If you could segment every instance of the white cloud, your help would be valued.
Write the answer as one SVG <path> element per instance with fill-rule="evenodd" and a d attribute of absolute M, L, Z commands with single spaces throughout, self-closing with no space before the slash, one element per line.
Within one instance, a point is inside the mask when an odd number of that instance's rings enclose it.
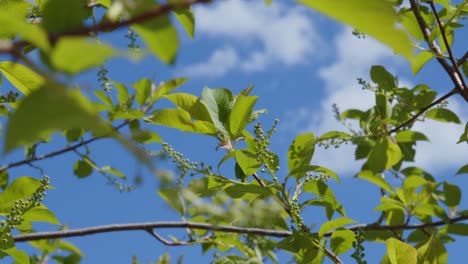
<path fill-rule="evenodd" d="M 214 77 L 221 76 L 235 67 L 239 60 L 238 55 L 232 47 L 225 47 L 221 49 L 214 52 L 211 56 L 206 62 L 192 65 L 188 66 L 182 70 L 181 74 L 189 76 L 205 76 Z"/>
<path fill-rule="evenodd" d="M 293 112 L 286 114 L 291 118 L 283 118 L 289 120 L 284 126 L 295 127 L 302 131 L 311 131 L 319 135 L 325 132 L 333 130 L 346 131 L 345 127 L 334 118 L 331 106 L 334 102 L 343 110 L 353 108 L 365 110 L 374 104 L 374 95 L 368 91 L 362 91 L 356 81 L 357 77 L 367 77 L 371 65 L 379 64 L 390 65 L 390 69 L 401 64 L 401 59 L 397 58 L 390 49 L 369 38 L 365 39 L 358 39 L 351 34 L 349 28 L 337 35 L 334 41 L 336 53 L 336 60 L 333 64 L 321 68 L 318 75 L 325 83 L 326 94 L 320 105 L 320 109 L 308 109 L 302 106 Z M 463 165 L 467 160 L 468 144 L 455 144 L 463 130 L 463 126 L 428 121 L 414 125 L 414 129 L 423 132 L 431 139 L 430 143 L 418 142 L 415 165 L 435 172 Z M 317 149 L 313 162 L 330 168 L 334 170 L 343 176 L 350 176 L 359 171 L 362 161 L 358 162 L 354 160 L 354 147 L 345 145 L 336 150 L 332 148 L 325 150 L 321 148 Z M 456 100 L 449 105 L 457 113 L 463 113 L 463 108 Z M 468 120 L 468 113 L 464 113 L 460 118 L 464 120 Z M 409 81 L 404 81 L 399 84 L 410 87 L 413 85 L 406 85 Z M 314 116 L 311 120 L 310 116 Z"/>
<path fill-rule="evenodd" d="M 229 56 L 238 58 L 233 64 L 223 65 L 219 59 L 218 64 L 212 63 L 214 54 L 224 52 L 226 48 L 215 51 L 207 61 L 194 64 L 182 70 L 186 73 L 194 73 L 186 69 L 204 69 L 197 71 L 197 75 L 191 76 L 219 76 L 223 74 L 212 67 L 222 67 L 225 71 L 239 69 L 245 72 L 260 71 L 265 70 L 270 64 L 279 63 L 288 66 L 300 64 L 306 61 L 319 47 L 320 41 L 311 20 L 307 15 L 308 11 L 300 7 L 289 7 L 276 2 L 268 7 L 261 1 L 234 0 L 219 3 L 211 7 L 199 7 L 195 9 L 197 20 L 197 34 L 224 38 L 231 46 L 235 43 L 238 50 L 231 49 Z"/>

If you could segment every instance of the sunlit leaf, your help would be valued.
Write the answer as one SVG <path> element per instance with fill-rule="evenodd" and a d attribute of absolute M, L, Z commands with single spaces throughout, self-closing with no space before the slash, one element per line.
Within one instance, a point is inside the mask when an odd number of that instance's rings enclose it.
<path fill-rule="evenodd" d="M 233 105 L 229 118 L 229 130 L 233 138 L 237 138 L 246 127 L 250 120 L 253 108 L 258 98 L 257 96 L 239 96 Z"/>
<path fill-rule="evenodd" d="M 403 131 L 399 131 L 395 137 L 395 140 L 398 142 L 405 142 L 424 141 L 429 141 L 429 139 L 423 133 L 415 131 L 407 130 L 401 130 Z"/>
<path fill-rule="evenodd" d="M 13 206 L 15 201 L 21 199 L 25 199 L 30 198 L 31 195 L 39 188 L 41 184 L 39 180 L 31 177 L 20 177 L 16 179 L 9 185 L 7 187 L 3 192 L 0 192 L 0 212 L 5 213 L 9 208 Z"/>
<path fill-rule="evenodd" d="M 250 175 L 254 173 L 259 169 L 261 165 L 261 161 L 257 160 L 257 156 L 252 152 L 248 150 L 237 150 L 239 151 L 235 151 L 235 158 L 238 164 L 244 173 L 246 175 Z"/>
<path fill-rule="evenodd" d="M 175 9 L 174 12 L 176 18 L 181 24 L 184 28 L 187 33 L 192 39 L 194 38 L 195 26 L 195 18 L 193 13 L 192 8 L 185 8 L 183 9 Z"/>
<path fill-rule="evenodd" d="M 330 246 L 332 250 L 335 254 L 340 255 L 347 252 L 348 251 L 353 247 L 353 243 L 355 240 L 355 234 L 351 230 L 343 229 L 337 229 L 339 230 L 335 230 L 331 236 L 330 241 Z"/>
<path fill-rule="evenodd" d="M 393 8 L 392 4 L 387 1 L 363 0 L 336 0 L 332 1 L 326 0 L 299 0 L 297 1 L 341 22 L 348 24 L 373 37 L 394 49 L 395 52 L 401 54 L 409 60 L 412 56 L 412 45 L 406 33 L 396 26 L 399 20 L 399 16 Z"/>
<path fill-rule="evenodd" d="M 44 85 L 46 81 L 46 79 L 40 75 L 23 65 L 15 62 L 6 61 L 2 61 L 0 64 L 0 71 L 5 77 L 8 80 L 21 92 L 26 95 L 27 95 L 33 91 L 38 89 Z"/>
<path fill-rule="evenodd" d="M 56 217 L 53 213 L 53 212 L 43 206 L 39 207 L 33 208 L 29 210 L 23 215 L 23 219 L 27 221 L 40 222 L 44 222 L 52 224 L 59 225 L 60 223 Z"/>
<path fill-rule="evenodd" d="M 402 263 L 409 264 L 417 264 L 417 252 L 415 248 L 410 245 L 400 241 L 394 238 L 389 238 L 386 242 L 388 258 L 389 258 L 391 264 L 398 264 Z"/>
<path fill-rule="evenodd" d="M 71 73 L 71 74 L 79 72 L 101 65 L 110 58 L 119 54 L 113 48 L 107 45 L 88 41 L 83 38 L 73 37 L 69 37 L 65 38 L 61 38 L 55 46 L 50 56 L 50 59 L 55 68 L 67 73 Z M 80 51 L 87 52 L 84 54 Z"/>
<path fill-rule="evenodd" d="M 391 193 L 393 192 L 391 185 L 383 178 L 377 173 L 375 173 L 369 170 L 362 170 L 364 171 L 360 171 L 357 175 L 357 177 L 368 181 Z"/>
<path fill-rule="evenodd" d="M 158 191 L 159 195 L 175 210 L 181 215 L 185 215 L 185 206 L 181 196 L 180 195 L 178 190 L 174 188 L 175 189 L 165 189 Z"/>
<path fill-rule="evenodd" d="M 315 137 L 313 133 L 307 133 L 297 136 L 291 144 L 288 150 L 288 167 L 290 172 L 299 167 L 309 164 L 313 156 L 315 148 Z"/>
<path fill-rule="evenodd" d="M 165 109 L 154 111 L 150 120 L 151 122 L 162 125 L 178 129 L 185 132 L 190 132 L 211 135 L 216 135 L 218 132 L 217 128 L 212 124 L 208 122 L 204 121 L 192 121 L 189 114 L 185 111 L 180 109 Z"/>
<path fill-rule="evenodd" d="M 148 46 L 151 51 L 160 59 L 165 63 L 172 64 L 175 60 L 179 46 L 177 33 L 175 29 L 170 20 L 168 15 L 161 15 L 156 18 L 148 21 L 141 24 L 134 25 L 134 27 L 137 32 L 142 38 Z"/>
<path fill-rule="evenodd" d="M 50 84 L 42 88 L 33 92 L 24 99 L 8 121 L 4 151 L 6 153 L 17 147 L 32 143 L 36 140 L 49 135 L 53 132 L 60 129 L 82 128 L 93 131 L 99 134 L 107 132 L 109 128 L 102 124 L 92 105 L 81 93 L 78 89 L 68 89 L 57 84 Z"/>
<path fill-rule="evenodd" d="M 0 251 L 1 251 L 12 257 L 15 261 L 15 263 L 22 264 L 28 264 L 30 263 L 30 259 L 28 255 L 24 251 L 16 249 L 17 248 L 12 247 L 10 248 L 3 249 L 5 248 L 0 249 Z"/>
<path fill-rule="evenodd" d="M 379 140 L 374 146 L 369 154 L 368 159 L 366 163 L 369 169 L 376 173 L 390 168 L 401 160 L 402 156 L 402 153 L 398 145 L 388 138 L 384 138 Z"/>
<path fill-rule="evenodd" d="M 357 221 L 344 217 L 340 217 L 342 218 L 337 218 L 326 222 L 321 226 L 319 232 L 319 236 L 323 236 L 326 233 L 337 228 L 342 227 L 349 224 L 356 222 Z"/>
<path fill-rule="evenodd" d="M 432 109 L 427 112 L 426 112 L 425 116 L 428 118 L 436 120 L 442 122 L 450 122 L 458 124 L 462 123 L 461 122 L 459 118 L 455 113 L 448 109 L 444 108 L 432 108 Z"/>

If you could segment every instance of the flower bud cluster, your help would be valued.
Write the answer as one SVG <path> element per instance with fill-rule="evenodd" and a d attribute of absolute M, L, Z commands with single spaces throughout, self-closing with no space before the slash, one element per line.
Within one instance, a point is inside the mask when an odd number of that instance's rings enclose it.
<path fill-rule="evenodd" d="M 262 128 L 260 123 L 256 123 L 254 131 L 255 137 L 254 142 L 256 143 L 255 148 L 256 156 L 258 161 L 262 162 L 264 168 L 261 169 L 261 172 L 267 172 L 275 178 L 275 174 L 274 173 L 280 169 L 279 164 L 279 160 L 276 154 L 269 150 L 268 148 L 270 145 L 270 139 L 272 135 L 276 130 L 277 125 L 279 121 L 278 119 L 275 119 L 274 123 L 271 129 L 265 133 Z"/>
<path fill-rule="evenodd" d="M 49 187 L 49 176 L 44 176 L 40 183 L 40 185 L 37 189 L 31 196 L 31 197 L 25 200 L 23 199 L 16 200 L 5 217 L 5 219 L 0 222 L 0 245 L 5 244 L 12 239 L 11 230 L 17 226 L 22 224 L 23 220 L 23 216 L 26 212 L 35 207 L 39 206 L 41 202 L 45 196 L 45 192 Z"/>

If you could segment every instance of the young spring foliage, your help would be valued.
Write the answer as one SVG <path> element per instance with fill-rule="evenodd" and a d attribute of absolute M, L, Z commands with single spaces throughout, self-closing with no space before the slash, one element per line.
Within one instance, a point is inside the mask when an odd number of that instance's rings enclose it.
<path fill-rule="evenodd" d="M 149 227 L 140 228 L 168 245 L 200 244 L 203 252 L 213 252 L 213 263 L 281 263 L 277 253 L 289 252 L 293 262 L 302 263 L 342 262 L 344 256 L 366 264 L 366 243 L 383 243 L 387 249 L 381 263 L 447 263 L 448 255 L 445 244 L 456 240 L 454 236 L 468 236 L 468 213 L 460 204 L 464 190 L 447 178 L 435 177 L 414 163 L 418 141 L 430 141 L 426 135 L 412 128 L 415 123 L 431 119 L 437 122 L 463 124 L 458 114 L 446 107 L 446 99 L 457 94 L 468 101 L 468 89 L 464 80 L 468 72 L 467 55 L 456 58 L 452 50 L 457 34 L 463 33 L 463 21 L 468 13 L 468 1 L 451 2 L 443 0 L 409 1 L 410 7 L 397 0 L 298 0 L 299 4 L 353 27 L 359 36 L 371 36 L 404 57 L 415 75 L 431 60 L 440 63 L 451 81 L 450 92 L 442 95 L 424 83 L 411 87 L 402 86 L 396 77 L 382 65 L 370 65 L 369 78 L 357 80 L 365 91 L 374 94 L 375 104 L 366 110 L 334 108 L 336 119 L 343 124 L 343 131 L 331 131 L 318 135 L 312 131 L 298 135 L 283 153 L 276 153 L 270 148 L 279 120 L 256 121 L 267 110 L 256 107 L 256 102 L 269 100 L 251 94 L 253 85 L 237 93 L 227 88 L 203 88 L 188 94 L 177 89 L 188 80 L 182 77 L 157 83 L 148 76 L 130 84 L 109 77 L 105 64 L 117 57 L 132 59 L 144 56 L 154 56 L 164 63 L 173 64 L 181 47 L 178 29 L 182 29 L 191 39 L 195 37 L 196 18 L 192 6 L 204 4 L 223 4 L 222 1 L 194 0 L 174 0 L 162 1 L 60 0 L 12 1 L 0 0 L 0 53 L 7 54 L 0 62 L 0 113 L 5 129 L 3 133 L 3 155 L 24 147 L 24 160 L 0 166 L 0 259 L 14 258 L 15 263 L 41 263 L 50 257 L 59 263 L 80 263 L 82 256 L 80 250 L 60 236 L 33 241 L 23 237 L 42 231 L 32 229 L 34 222 L 46 222 L 61 228 L 56 216 L 62 213 L 50 211 L 42 202 L 51 181 L 58 175 L 46 176 L 47 168 L 36 167 L 36 161 L 68 153 L 77 154 L 70 172 L 80 179 L 100 174 L 121 192 L 135 189 L 126 182 L 128 176 L 117 169 L 119 164 L 107 164 L 105 157 L 95 157 L 88 145 L 102 138 L 113 138 L 155 172 L 162 184 L 156 193 L 184 220 L 178 227 L 187 229 L 187 242 L 172 236 L 170 241 L 163 240 Z M 354 180 L 366 180 L 382 193 L 374 210 L 381 213 L 374 223 L 366 223 L 361 219 L 350 219 L 329 181 L 343 182 L 333 170 L 315 163 L 314 156 L 317 147 L 339 147 L 345 143 L 355 146 L 355 159 L 364 161 Z M 184 132 L 209 136 L 218 146 L 220 158 L 213 162 L 192 161 L 176 150 L 157 133 L 161 126 Z M 158 170 L 150 160 L 154 157 L 166 156 L 177 165 L 177 180 Z M 91 90 L 69 82 L 74 77 L 89 71 L 97 71 L 97 84 Z M 13 168 L 27 165 L 44 175 L 42 180 L 20 175 Z M 104 42 L 108 35 L 127 38 L 129 50 L 123 50 L 121 43 Z M 60 150 L 39 154 L 38 145 L 54 145 L 67 142 Z M 307 211 L 319 208 L 319 223 L 312 227 Z M 29 255 L 16 246 L 25 240 L 38 251 Z M 468 123 L 456 144 L 468 144 Z M 456 175 L 468 174 L 468 163 L 456 171 Z M 170 257 L 165 253 L 157 263 L 169 263 Z M 204 224 L 205 228 L 187 227 L 188 223 Z M 155 143 L 160 143 L 158 151 L 150 151 Z M 132 262 L 139 263 L 135 255 Z M 268 5 L 275 1 L 265 0 Z"/>

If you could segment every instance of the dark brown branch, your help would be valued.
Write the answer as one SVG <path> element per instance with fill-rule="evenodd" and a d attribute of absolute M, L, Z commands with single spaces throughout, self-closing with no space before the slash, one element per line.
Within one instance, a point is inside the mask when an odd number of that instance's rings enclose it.
<path fill-rule="evenodd" d="M 70 237 L 86 236 L 95 234 L 112 232 L 133 231 L 138 230 L 145 231 L 164 228 L 189 228 L 193 229 L 217 231 L 233 233 L 248 234 L 276 237 L 287 237 L 293 235 L 290 231 L 256 228 L 228 226 L 226 225 L 215 225 L 207 223 L 187 222 L 147 222 L 145 223 L 115 224 L 98 226 L 78 229 L 47 232 L 40 232 L 15 236 L 14 239 L 15 242 L 23 242 L 47 239 L 58 239 Z M 371 231 L 386 230 L 390 231 L 399 230 L 408 230 L 421 229 L 431 227 L 436 227 L 468 220 L 468 215 L 463 215 L 451 219 L 447 221 L 435 221 L 437 222 L 409 225 L 407 224 L 390 226 L 370 224 L 364 224 L 347 227 L 347 229 L 352 231 L 363 230 Z M 324 234 L 327 238 L 332 235 L 333 231 Z"/>
<path fill-rule="evenodd" d="M 452 63 L 452 68 L 455 72 L 459 79 L 460 85 L 459 87 L 461 95 L 468 101 L 468 90 L 464 79 L 462 74 L 459 69 L 458 64 L 454 56 L 448 41 L 447 38 L 446 34 L 445 29 L 441 22 L 437 11 L 435 7 L 434 2 L 430 1 L 429 4 L 433 13 L 435 17 L 442 36 L 442 38 L 446 47 L 447 51 L 449 55 L 449 58 Z"/>
<path fill-rule="evenodd" d="M 457 62 L 457 66 L 461 66 L 468 58 L 468 51 L 461 57 L 463 58 L 460 58 Z"/>
<path fill-rule="evenodd" d="M 15 242 L 21 242 L 46 239 L 54 239 L 70 237 L 83 236 L 101 233 L 124 231 L 139 230 L 146 231 L 154 229 L 167 228 L 187 228 L 205 230 L 218 231 L 234 233 L 251 234 L 264 236 L 281 237 L 286 237 L 293 234 L 289 231 L 255 228 L 249 228 L 221 225 L 215 225 L 206 223 L 188 222 L 148 222 L 146 223 L 118 224 L 98 226 L 80 229 L 34 233 L 16 236 L 14 238 Z"/>
<path fill-rule="evenodd" d="M 449 64 L 442 53 L 440 49 L 435 40 L 430 41 L 430 36 L 431 32 L 424 19 L 421 15 L 419 11 L 419 4 L 414 0 L 410 0 L 411 8 L 416 18 L 425 40 L 433 52 L 437 54 L 436 58 L 439 63 L 444 69 L 451 79 L 456 88 L 464 98 L 468 102 L 468 90 L 464 88 L 464 86 L 461 80 L 464 76 L 459 76 L 453 68 Z"/>
<path fill-rule="evenodd" d="M 454 88 L 448 93 L 436 100 L 430 104 L 420 109 L 419 112 L 406 121 L 389 131 L 389 134 L 396 132 L 413 122 L 420 116 L 430 109 L 434 106 L 441 103 L 442 102 L 453 95 L 458 93 L 458 89 Z"/>
<path fill-rule="evenodd" d="M 126 20 L 107 23 L 94 25 L 89 27 L 85 27 L 56 34 L 56 35 L 51 36 L 52 41 L 63 36 L 84 36 L 90 33 L 98 32 L 103 31 L 112 31 L 116 29 L 135 24 L 144 22 L 167 13 L 172 10 L 180 8 L 186 8 L 192 5 L 200 3 L 208 3 L 212 0 L 187 0 L 182 2 L 174 3 L 168 3 L 159 5 L 153 9 L 149 11 L 136 16 Z"/>
<path fill-rule="evenodd" d="M 192 245 L 197 243 L 201 243 L 205 241 L 209 241 L 213 239 L 215 237 L 211 233 L 196 240 L 180 241 L 172 241 L 165 239 L 154 231 L 153 229 L 150 229 L 146 230 L 149 234 L 165 245 L 170 246 L 179 246 Z"/>
<path fill-rule="evenodd" d="M 200 3 L 208 3 L 213 0 L 186 0 L 186 1 L 175 3 L 170 3 L 162 4 L 149 11 L 136 16 L 127 20 L 106 23 L 94 25 L 88 27 L 84 27 L 64 32 L 49 35 L 49 38 L 52 43 L 56 42 L 60 37 L 67 36 L 85 36 L 92 33 L 103 31 L 111 31 L 120 28 L 135 24 L 144 22 L 165 14 L 175 9 L 182 8 L 186 8 L 192 5 Z M 0 53 L 11 53 L 30 44 L 29 42 L 22 40 L 14 42 L 8 43 L 0 47 Z"/>

